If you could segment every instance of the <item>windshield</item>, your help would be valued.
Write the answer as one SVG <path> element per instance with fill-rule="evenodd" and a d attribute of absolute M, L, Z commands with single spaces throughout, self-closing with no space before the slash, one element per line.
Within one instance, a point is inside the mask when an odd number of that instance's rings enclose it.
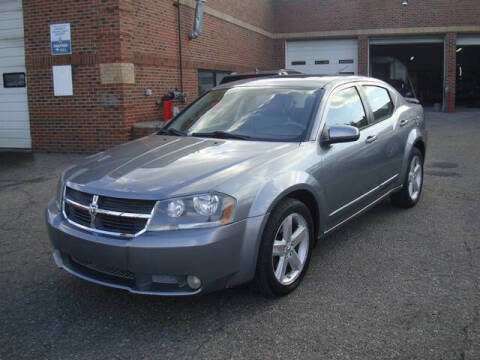
<path fill-rule="evenodd" d="M 302 141 L 307 134 L 315 103 L 318 92 L 314 90 L 304 90 L 276 88 L 239 87 L 229 89 L 213 90 L 202 97 L 175 118 L 167 127 L 170 133 L 179 132 L 194 136 L 207 136 L 254 140 L 279 141 Z"/>

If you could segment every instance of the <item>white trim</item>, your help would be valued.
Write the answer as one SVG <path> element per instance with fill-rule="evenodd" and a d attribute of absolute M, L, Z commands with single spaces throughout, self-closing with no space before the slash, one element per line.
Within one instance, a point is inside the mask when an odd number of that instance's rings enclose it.
<path fill-rule="evenodd" d="M 458 34 L 457 37 L 456 44 L 460 46 L 476 45 L 480 45 L 480 34 L 475 34 L 477 35 L 471 34 Z"/>
<path fill-rule="evenodd" d="M 405 35 L 403 36 L 414 35 L 444 34 L 449 32 L 464 33 L 480 33 L 480 26 L 476 25 L 477 26 L 456 26 L 434 27 L 420 27 L 398 28 L 361 29 L 357 30 L 344 30 L 322 31 L 287 33 L 277 33 L 273 34 L 275 39 L 303 39 L 345 37 L 357 37 L 362 35 L 371 36 L 376 36 L 380 37 L 384 36 Z"/>
<path fill-rule="evenodd" d="M 380 45 L 403 44 L 410 44 L 431 43 L 443 43 L 444 41 L 443 36 L 425 36 L 421 37 L 417 36 L 409 36 L 405 37 L 391 37 L 369 38 L 369 45 Z"/>

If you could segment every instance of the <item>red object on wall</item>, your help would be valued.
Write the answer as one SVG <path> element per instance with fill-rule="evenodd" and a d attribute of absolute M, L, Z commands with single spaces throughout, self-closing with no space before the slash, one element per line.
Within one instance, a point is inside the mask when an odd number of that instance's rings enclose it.
<path fill-rule="evenodd" d="M 172 118 L 172 102 L 169 100 L 163 100 L 163 108 L 164 122 L 166 122 Z"/>

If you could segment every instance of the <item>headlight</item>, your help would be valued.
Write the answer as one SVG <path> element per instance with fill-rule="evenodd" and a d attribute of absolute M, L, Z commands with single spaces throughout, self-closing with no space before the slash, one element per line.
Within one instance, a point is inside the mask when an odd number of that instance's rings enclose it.
<path fill-rule="evenodd" d="M 185 197 L 171 199 L 157 202 L 153 215 L 148 228 L 149 231 L 156 231 L 186 229 L 208 227 L 223 225 L 231 223 L 233 219 L 236 200 L 229 196 L 222 194 L 212 193 L 210 194 L 202 194 Z"/>

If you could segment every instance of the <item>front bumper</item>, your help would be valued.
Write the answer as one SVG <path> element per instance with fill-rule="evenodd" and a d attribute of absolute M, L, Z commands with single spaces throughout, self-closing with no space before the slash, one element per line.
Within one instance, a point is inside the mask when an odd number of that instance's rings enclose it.
<path fill-rule="evenodd" d="M 264 216 L 250 218 L 227 225 L 214 228 L 153 232 L 147 232 L 137 237 L 129 239 L 107 236 L 79 229 L 66 221 L 52 200 L 46 208 L 46 219 L 49 236 L 54 248 L 53 254 L 56 264 L 77 277 L 99 284 L 127 290 L 133 293 L 177 296 L 204 293 L 236 285 L 250 280 L 254 276 L 257 253 Z M 198 277 L 203 284 L 196 290 L 189 287 L 185 280 L 189 274 Z"/>

